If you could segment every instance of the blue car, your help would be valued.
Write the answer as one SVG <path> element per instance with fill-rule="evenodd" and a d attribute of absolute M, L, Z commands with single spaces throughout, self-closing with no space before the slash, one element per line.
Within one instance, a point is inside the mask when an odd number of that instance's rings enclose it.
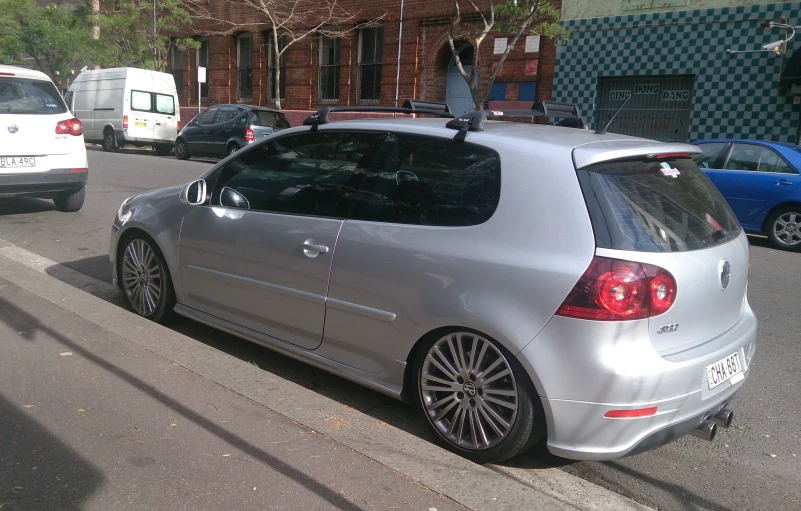
<path fill-rule="evenodd" d="M 703 150 L 703 155 L 694 156 L 695 161 L 716 186 L 727 201 L 746 232 L 764 234 L 775 248 L 793 251 L 801 251 L 801 163 L 801 147 L 789 144 L 751 140 L 729 139 L 712 139 L 692 142 Z"/>

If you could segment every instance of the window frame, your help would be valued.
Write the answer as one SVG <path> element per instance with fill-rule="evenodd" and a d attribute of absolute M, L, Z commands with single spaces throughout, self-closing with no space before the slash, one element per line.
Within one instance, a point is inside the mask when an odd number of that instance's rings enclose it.
<path fill-rule="evenodd" d="M 360 29 L 359 34 L 357 66 L 357 99 L 359 102 L 376 103 L 380 102 L 381 94 L 381 78 L 383 66 L 383 49 L 384 29 L 383 25 L 375 25 Z M 376 88 L 377 97 L 373 98 L 365 98 L 363 87 L 363 73 L 366 66 L 378 69 L 378 78 Z M 374 58 L 380 48 L 381 58 L 370 62 L 364 62 L 365 37 L 367 33 L 372 31 L 376 31 L 376 35 L 373 39 L 374 44 L 373 49 Z M 380 37 L 377 36 L 380 32 Z"/>
<path fill-rule="evenodd" d="M 237 73 L 236 96 L 237 102 L 243 102 L 252 101 L 253 95 L 253 33 L 246 32 L 236 36 L 236 55 Z M 248 50 L 246 55 L 248 66 L 243 66 L 243 50 L 242 46 L 244 40 L 248 40 Z"/>
<path fill-rule="evenodd" d="M 318 101 L 321 103 L 338 103 L 340 96 L 340 87 L 339 83 L 341 75 L 341 38 L 337 37 L 330 37 L 320 34 L 319 42 L 318 63 Z M 323 80 L 323 74 L 330 71 L 335 75 L 334 81 L 334 90 L 333 94 L 324 94 L 324 85 L 327 81 Z M 326 43 L 334 43 L 334 56 L 335 63 L 323 64 L 323 56 L 326 51 Z"/>

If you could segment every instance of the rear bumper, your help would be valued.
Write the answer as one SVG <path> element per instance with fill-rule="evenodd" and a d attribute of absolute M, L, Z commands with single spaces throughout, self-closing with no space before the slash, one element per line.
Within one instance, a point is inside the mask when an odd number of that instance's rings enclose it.
<path fill-rule="evenodd" d="M 620 322 L 616 324 L 555 317 L 531 343 L 518 354 L 518 359 L 528 371 L 541 394 L 541 401 L 546 414 L 549 450 L 557 456 L 581 460 L 611 460 L 662 445 L 692 430 L 707 416 L 716 412 L 731 400 L 750 375 L 751 362 L 755 352 L 757 320 L 745 301 L 740 321 L 724 334 L 690 350 L 668 357 L 661 357 L 652 349 L 648 336 L 647 321 Z M 709 391 L 704 368 L 736 352 L 742 362 L 744 379 L 734 384 L 728 381 Z M 656 414 L 648 417 L 617 419 L 603 416 L 610 410 L 638 409 L 656 407 Z"/>
<path fill-rule="evenodd" d="M 40 173 L 10 174 L 0 174 L 0 194 L 23 195 L 37 195 L 63 192 L 76 191 L 84 187 L 88 180 L 88 169 L 81 172 L 72 172 L 68 169 L 54 169 L 49 171 Z"/>

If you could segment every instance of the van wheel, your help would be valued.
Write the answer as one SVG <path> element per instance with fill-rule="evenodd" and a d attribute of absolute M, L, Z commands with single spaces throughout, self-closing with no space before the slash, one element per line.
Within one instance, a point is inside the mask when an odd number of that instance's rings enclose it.
<path fill-rule="evenodd" d="M 177 159 L 182 160 L 186 160 L 190 159 L 190 155 L 188 149 L 184 140 L 179 138 L 175 143 L 175 155 Z"/>
<path fill-rule="evenodd" d="M 531 447 L 545 435 L 546 429 L 543 413 L 535 390 L 523 368 L 512 355 L 499 344 L 478 332 L 468 331 L 455 331 L 438 338 L 434 337 L 421 345 L 415 363 L 417 405 L 425 416 L 430 427 L 445 447 L 476 463 L 496 463 L 512 457 Z"/>
<path fill-rule="evenodd" d="M 779 249 L 798 252 L 801 251 L 801 206 L 795 205 L 781 208 L 774 212 L 767 221 L 767 236 L 772 246 Z"/>
<path fill-rule="evenodd" d="M 61 194 L 53 198 L 56 209 L 63 212 L 78 212 L 82 207 L 85 200 L 85 187 L 81 187 L 78 191 L 71 193 L 67 193 Z"/>
<path fill-rule="evenodd" d="M 172 151 L 172 146 L 163 144 L 158 145 L 154 146 L 155 151 L 158 156 L 165 156 L 169 155 Z"/>
<path fill-rule="evenodd" d="M 116 137 L 113 130 L 109 128 L 105 128 L 104 135 L 102 147 L 105 152 L 119 152 L 119 147 L 117 144 Z"/>

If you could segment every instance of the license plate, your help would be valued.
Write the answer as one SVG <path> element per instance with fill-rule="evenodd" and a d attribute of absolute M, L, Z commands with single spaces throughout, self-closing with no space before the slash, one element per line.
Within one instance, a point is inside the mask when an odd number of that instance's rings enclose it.
<path fill-rule="evenodd" d="M 35 167 L 35 157 L 0 157 L 0 168 L 14 168 Z"/>
<path fill-rule="evenodd" d="M 140 127 L 147 127 L 147 125 L 146 121 L 135 121 L 135 126 Z"/>
<path fill-rule="evenodd" d="M 735 353 L 719 361 L 706 367 L 706 371 L 709 391 L 713 389 L 727 381 L 731 381 L 732 385 L 743 379 L 742 368 L 738 353 Z"/>

